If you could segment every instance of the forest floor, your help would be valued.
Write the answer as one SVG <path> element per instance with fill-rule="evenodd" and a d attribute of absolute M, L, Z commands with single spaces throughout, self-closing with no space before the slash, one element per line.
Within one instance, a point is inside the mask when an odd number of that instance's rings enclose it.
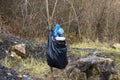
<path fill-rule="evenodd" d="M 9 75 L 15 75 L 16 76 L 17 77 L 17 79 L 14 78 L 14 79 L 10 79 L 10 80 L 19 80 L 20 79 L 20 80 L 80 80 L 78 79 L 79 75 L 76 74 L 76 76 L 73 77 L 73 78 L 68 78 L 66 74 L 66 69 L 65 70 L 60 70 L 55 68 L 53 69 L 53 73 L 51 73 L 51 71 L 50 71 L 50 67 L 47 65 L 46 58 L 44 57 L 44 58 L 38 59 L 37 60 L 32 57 L 30 57 L 26 59 L 17 59 L 16 57 L 15 59 L 11 59 L 12 58 L 6 57 L 6 58 L 0 60 L 1 65 L 3 65 L 2 68 L 3 68 L 4 65 L 7 68 L 1 69 L 1 67 L 0 67 L 0 72 L 1 72 L 1 70 L 4 70 L 4 71 L 2 71 L 3 72 L 5 73 L 5 75 L 8 75 L 9 78 Z M 119 48 L 114 49 L 110 47 L 107 43 L 101 43 L 97 41 L 96 42 L 90 42 L 89 44 L 88 42 L 84 42 L 84 43 L 75 43 L 69 46 L 69 48 L 68 48 L 68 56 L 69 54 L 75 55 L 72 57 L 76 59 L 77 57 L 86 57 L 87 55 L 90 54 L 91 51 L 90 51 L 92 49 L 92 50 L 104 50 L 104 51 L 107 51 L 108 52 L 102 55 L 106 55 L 115 60 L 115 63 L 118 70 L 117 79 L 114 79 L 114 80 L 120 80 L 120 77 L 119 77 L 120 76 L 120 67 L 119 66 L 120 66 L 120 59 L 119 56 L 120 56 L 120 49 Z M 80 50 L 77 50 L 77 49 L 72 49 L 72 48 L 80 48 L 83 49 L 83 51 Z M 12 72 L 16 72 L 17 73 L 17 76 L 16 76 L 16 74 L 12 74 Z M 25 75 L 29 77 L 25 79 Z M 111 54 L 111 52 L 115 54 Z M 0 75 L 2 75 L 2 73 L 0 73 Z M 8 79 L 4 79 L 4 80 L 8 80 Z M 89 79 L 89 80 L 93 80 L 93 79 Z M 98 79 L 94 79 L 94 80 L 98 80 Z M 84 51 L 84 49 L 87 49 Z M 5 71 L 8 71 L 5 73 Z M 81 79 L 81 80 L 84 80 L 84 79 Z M 6 69 L 6 70 L 4 70 L 4 69 Z M 11 72 L 10 70 L 12 70 Z M 19 75 L 21 75 L 20 77 Z M 30 78 L 28 79 L 28 78 Z M 19 77 L 18 77 L 19 76 Z M 2 79 L 2 78 L 1 78 Z M 24 79 L 23 79 L 24 78 Z"/>

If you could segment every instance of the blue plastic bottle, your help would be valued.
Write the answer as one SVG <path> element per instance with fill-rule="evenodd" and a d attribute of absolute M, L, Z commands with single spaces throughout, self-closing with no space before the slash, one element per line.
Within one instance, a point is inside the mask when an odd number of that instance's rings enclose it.
<path fill-rule="evenodd" d="M 56 36 L 60 37 L 63 36 L 64 31 L 59 24 L 56 24 L 53 35 L 55 36 L 53 37 L 58 37 Z"/>

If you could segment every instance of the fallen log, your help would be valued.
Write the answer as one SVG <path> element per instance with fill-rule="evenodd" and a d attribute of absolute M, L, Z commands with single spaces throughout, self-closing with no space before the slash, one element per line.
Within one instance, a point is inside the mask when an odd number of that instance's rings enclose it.
<path fill-rule="evenodd" d="M 83 73 L 85 74 L 84 79 L 82 79 L 82 80 L 86 80 L 90 78 L 91 77 L 98 76 L 98 77 L 97 79 L 100 80 L 110 80 L 111 75 L 116 74 L 117 74 L 117 70 L 115 64 L 114 65 L 114 60 L 110 59 L 112 58 L 102 57 L 98 56 L 93 54 L 94 55 L 90 55 L 85 58 L 81 58 L 75 61 L 70 63 L 66 68 L 66 72 L 68 77 L 73 77 L 73 75 L 75 75 Z M 81 76 L 79 79 L 80 80 L 81 80 Z M 93 79 L 93 80 L 97 80 L 96 79 Z"/>

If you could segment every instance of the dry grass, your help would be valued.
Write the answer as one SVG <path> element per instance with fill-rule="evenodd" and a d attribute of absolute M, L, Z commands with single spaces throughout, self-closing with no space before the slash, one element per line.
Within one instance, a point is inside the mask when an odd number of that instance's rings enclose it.
<path fill-rule="evenodd" d="M 65 74 L 64 70 L 62 70 L 54 69 L 53 73 L 53 77 L 52 79 L 52 75 L 50 71 L 49 67 L 46 62 L 44 59 L 44 61 L 40 59 L 41 60 L 37 60 L 31 57 L 32 58 L 22 59 L 11 59 L 7 57 L 3 60 L 0 60 L 0 63 L 4 65 L 17 71 L 22 72 L 28 73 L 32 76 L 38 78 L 38 80 L 40 79 L 41 80 L 53 80 L 54 77 L 55 80 L 69 80 L 71 79 L 67 78 L 66 73 Z M 105 42 L 104 44 L 99 42 L 99 41 L 94 42 L 96 43 L 92 42 L 88 43 L 87 41 L 83 43 L 74 44 L 70 46 L 72 47 L 87 48 L 94 48 L 101 49 L 105 49 L 109 51 L 114 51 L 118 52 L 120 50 L 116 50 L 114 49 L 108 48 L 107 44 Z M 120 61 L 119 56 L 114 56 L 115 60 L 116 65 L 119 71 L 120 71 L 119 65 L 120 67 Z M 71 53 L 78 54 L 86 55 L 89 53 L 85 53 L 80 51 L 74 51 Z M 78 75 L 74 76 L 74 80 L 77 80 L 78 77 L 75 77 Z M 120 72 L 118 72 L 118 77 L 120 74 Z M 108 53 L 111 57 L 112 56 L 114 55 L 112 55 Z M 118 79 L 120 80 L 120 78 Z"/>
<path fill-rule="evenodd" d="M 19 72 L 25 73 L 31 75 L 33 77 L 40 78 L 40 79 L 44 77 L 45 74 L 49 72 L 49 67 L 46 62 L 45 60 L 44 62 L 41 60 L 37 60 L 33 58 L 32 57 L 24 60 L 25 59 L 12 59 L 7 57 L 3 60 L 1 60 L 1 64 L 2 64 L 7 67 L 11 68 Z"/>

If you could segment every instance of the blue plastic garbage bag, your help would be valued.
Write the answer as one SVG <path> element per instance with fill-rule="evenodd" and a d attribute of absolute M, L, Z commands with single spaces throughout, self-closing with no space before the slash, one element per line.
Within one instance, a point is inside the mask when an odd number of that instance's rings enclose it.
<path fill-rule="evenodd" d="M 55 35 L 52 35 L 55 33 L 51 30 L 49 34 L 48 42 L 47 51 L 47 62 L 50 67 L 54 67 L 60 69 L 64 69 L 68 63 L 67 56 L 67 50 L 66 41 L 64 40 L 65 41 L 60 41 L 54 40 L 51 38 Z"/>
<path fill-rule="evenodd" d="M 64 31 L 59 24 L 56 24 L 53 35 L 54 35 L 54 37 L 60 36 L 59 37 L 63 36 Z"/>

